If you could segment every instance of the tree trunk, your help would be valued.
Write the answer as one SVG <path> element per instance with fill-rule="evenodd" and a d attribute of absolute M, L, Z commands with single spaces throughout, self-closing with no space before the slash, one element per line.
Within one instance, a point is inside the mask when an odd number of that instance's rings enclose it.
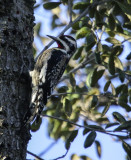
<path fill-rule="evenodd" d="M 33 8 L 34 0 L 0 0 L 0 160 L 26 160 L 26 154 L 27 144 L 30 138 L 29 127 L 22 127 L 21 129 L 23 117 L 28 108 L 30 99 L 30 81 L 28 76 L 28 72 L 33 66 L 33 57 L 32 50 L 34 18 L 33 15 Z"/>

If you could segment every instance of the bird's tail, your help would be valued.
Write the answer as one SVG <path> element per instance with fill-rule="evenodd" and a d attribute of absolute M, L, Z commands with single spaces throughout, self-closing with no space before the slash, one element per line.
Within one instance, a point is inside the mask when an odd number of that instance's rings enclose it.
<path fill-rule="evenodd" d="M 39 87 L 38 88 L 34 87 L 36 88 L 33 88 L 32 92 L 31 101 L 29 108 L 27 112 L 24 117 L 24 124 L 28 124 L 35 119 L 38 121 L 40 117 L 40 115 L 44 107 L 43 96 L 43 89 Z"/>

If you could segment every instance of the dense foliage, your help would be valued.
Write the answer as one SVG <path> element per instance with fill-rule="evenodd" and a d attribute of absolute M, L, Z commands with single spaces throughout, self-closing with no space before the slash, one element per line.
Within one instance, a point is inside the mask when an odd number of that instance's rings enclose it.
<path fill-rule="evenodd" d="M 90 147 L 94 142 L 96 145 L 98 156 L 101 157 L 101 142 L 97 141 L 97 132 L 99 132 L 113 136 L 116 141 L 119 140 L 127 154 L 127 159 L 131 159 L 131 147 L 128 140 L 131 138 L 131 119 L 129 116 L 129 112 L 131 112 L 131 91 L 130 87 L 131 83 L 131 77 L 130 64 L 131 54 L 130 50 L 131 46 L 131 0 L 74 0 L 70 1 L 66 0 L 57 0 L 53 1 L 49 0 L 43 0 L 34 7 L 39 13 L 39 9 L 42 5 L 44 10 L 50 13 L 52 17 L 50 20 L 50 25 L 52 32 L 58 30 L 63 34 L 68 30 L 68 33 L 77 39 L 78 48 L 75 54 L 71 60 L 59 84 L 48 102 L 46 110 L 42 112 L 44 117 L 49 116 L 48 129 L 48 134 L 56 140 L 62 137 L 65 141 L 65 146 L 68 151 L 72 142 L 73 142 L 79 132 L 79 128 L 83 127 L 83 136 L 87 136 L 83 145 L 85 148 Z M 35 32 L 35 36 L 44 43 L 48 39 L 42 35 L 42 30 L 44 30 L 44 25 L 42 28 L 42 22 L 36 23 Z M 112 107 L 116 107 L 116 111 L 112 113 L 111 117 L 107 116 L 109 109 L 111 112 Z M 32 131 L 38 130 L 41 124 L 36 125 L 33 122 Z M 80 159 L 88 159 L 87 155 L 79 157 Z M 123 113 L 118 112 L 122 107 Z M 72 155 L 72 159 L 76 159 L 74 157 L 78 155 Z M 36 46 L 34 49 L 34 54 L 37 50 Z M 78 119 L 80 123 L 78 126 Z M 37 46 L 37 44 L 33 45 Z"/>

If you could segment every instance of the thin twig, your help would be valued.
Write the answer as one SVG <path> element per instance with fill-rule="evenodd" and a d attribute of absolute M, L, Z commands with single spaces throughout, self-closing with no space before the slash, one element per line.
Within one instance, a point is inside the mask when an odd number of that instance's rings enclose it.
<path fill-rule="evenodd" d="M 55 142 L 51 143 L 46 149 L 39 154 L 39 156 L 42 156 L 50 150 L 57 142 L 56 140 Z"/>
<path fill-rule="evenodd" d="M 92 95 L 87 94 L 89 93 L 85 93 L 73 92 L 66 92 L 64 93 L 52 94 L 51 97 L 54 96 L 61 96 L 69 94 L 73 94 L 82 95 L 94 96 Z M 95 96 L 99 96 L 101 95 L 97 95 Z"/>
<path fill-rule="evenodd" d="M 69 23 L 73 22 L 72 21 L 72 0 L 68 0 L 68 8 L 69 12 L 70 22 Z"/>
<path fill-rule="evenodd" d="M 57 120 L 66 122 L 74 125 L 79 127 L 83 127 L 84 129 L 84 126 L 77 124 L 71 121 L 67 120 L 57 117 L 49 115 L 42 114 L 44 115 L 41 116 L 45 117 L 52 118 Z M 89 128 L 88 127 L 88 129 L 89 129 Z"/>
<path fill-rule="evenodd" d="M 131 38 L 126 38 L 128 39 L 124 39 L 121 43 L 125 43 L 127 41 L 131 40 Z"/>
<path fill-rule="evenodd" d="M 27 150 L 27 153 L 33 156 L 39 160 L 45 160 L 41 158 L 35 154 Z"/>
<path fill-rule="evenodd" d="M 129 137 L 127 136 L 123 136 L 115 134 L 109 133 L 107 132 L 109 131 L 107 131 L 103 129 L 104 130 L 99 130 L 94 128 L 90 128 L 90 127 L 78 124 L 69 120 L 67 120 L 57 117 L 49 115 L 42 114 L 44 115 L 41 116 L 45 117 L 52 118 L 57 120 L 66 122 L 72 124 L 81 128 L 88 129 L 92 131 L 96 131 L 102 133 L 112 136 L 120 137 L 127 138 Z"/>
<path fill-rule="evenodd" d="M 27 151 L 27 153 L 33 156 L 39 160 L 46 160 L 41 158 L 40 157 L 33 153 L 29 151 Z M 67 154 L 69 150 L 67 150 L 65 154 L 61 156 L 54 159 L 51 160 L 57 160 L 65 157 Z"/>
<path fill-rule="evenodd" d="M 57 160 L 65 157 L 67 154 L 69 150 L 67 150 L 65 154 L 61 156 L 54 159 L 52 160 Z"/>

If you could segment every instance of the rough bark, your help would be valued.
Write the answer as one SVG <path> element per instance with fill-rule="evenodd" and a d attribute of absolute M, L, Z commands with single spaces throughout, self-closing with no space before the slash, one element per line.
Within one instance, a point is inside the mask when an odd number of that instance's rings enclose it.
<path fill-rule="evenodd" d="M 22 119 L 27 109 L 29 104 L 30 94 L 30 81 L 28 77 L 28 72 L 33 66 L 33 57 L 32 50 L 34 18 L 33 15 L 33 4 L 34 4 L 33 0 L 0 0 L 0 160 L 6 159 L 7 160 L 26 160 L 26 152 L 27 144 L 30 138 L 29 128 L 23 127 L 21 129 L 22 123 Z"/>

